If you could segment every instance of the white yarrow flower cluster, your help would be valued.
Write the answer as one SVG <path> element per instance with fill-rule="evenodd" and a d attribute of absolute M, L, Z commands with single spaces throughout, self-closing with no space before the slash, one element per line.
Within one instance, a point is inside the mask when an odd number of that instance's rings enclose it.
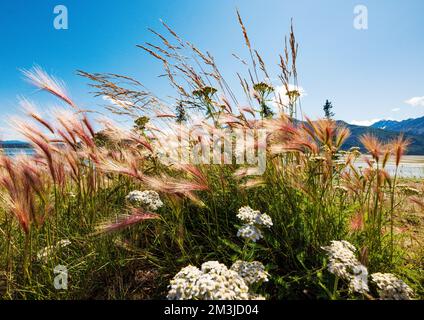
<path fill-rule="evenodd" d="M 151 190 L 142 191 L 134 190 L 136 191 L 131 191 L 126 197 L 127 200 L 131 203 L 139 205 L 144 205 L 148 209 L 152 211 L 155 211 L 164 205 L 160 198 L 159 194 L 155 191 Z"/>
<path fill-rule="evenodd" d="M 249 262 L 238 260 L 232 265 L 230 269 L 238 273 L 244 280 L 247 285 L 250 285 L 256 283 L 264 282 L 268 281 L 268 277 L 269 275 L 262 263 L 257 261 Z"/>
<path fill-rule="evenodd" d="M 368 282 L 368 270 L 364 265 L 360 264 L 356 266 L 355 266 L 352 271 L 353 275 L 350 277 L 349 290 L 353 292 L 364 293 L 369 291 Z"/>
<path fill-rule="evenodd" d="M 329 261 L 328 270 L 340 278 L 349 281 L 349 289 L 354 292 L 364 293 L 369 291 L 368 282 L 368 269 L 360 263 L 356 258 L 354 253 L 356 250 L 354 246 L 348 242 L 343 240 L 344 241 L 331 241 L 331 245 L 323 248 L 328 254 Z M 410 300 L 413 296 L 413 290 L 403 281 L 390 273 L 375 273 L 371 275 L 371 280 L 376 284 L 380 298 L 383 300 Z"/>
<path fill-rule="evenodd" d="M 239 209 L 237 216 L 239 219 L 245 223 L 242 227 L 238 230 L 237 235 L 246 239 L 251 240 L 255 242 L 263 237 L 262 233 L 259 227 L 264 226 L 262 227 L 270 228 L 273 224 L 271 217 L 266 214 L 262 214 L 259 210 L 254 210 L 248 206 L 244 206 Z"/>
<path fill-rule="evenodd" d="M 356 248 L 351 244 L 344 240 L 340 241 L 331 241 L 331 245 L 326 247 L 322 247 L 327 253 L 329 259 L 328 270 L 340 278 L 349 281 L 349 287 L 351 291 L 356 292 L 363 293 L 368 291 L 368 269 L 358 261 L 355 255 Z"/>
<path fill-rule="evenodd" d="M 270 216 L 266 214 L 262 214 L 259 210 L 254 210 L 248 206 L 244 206 L 239 209 L 237 216 L 239 219 L 247 224 L 251 224 L 262 225 L 269 228 L 273 225 L 272 220 Z"/>
<path fill-rule="evenodd" d="M 255 242 L 259 240 L 264 237 L 263 236 L 261 230 L 257 228 L 257 227 L 253 225 L 245 224 L 238 230 L 237 235 L 238 236 L 246 239 Z"/>
<path fill-rule="evenodd" d="M 41 261 L 46 262 L 55 251 L 61 248 L 63 248 L 70 245 L 71 243 L 72 242 L 67 239 L 62 239 L 64 240 L 61 240 L 55 245 L 48 246 L 38 251 L 37 256 L 37 260 Z"/>
<path fill-rule="evenodd" d="M 344 279 L 348 279 L 354 267 L 356 267 L 359 263 L 354 253 L 357 249 L 347 241 L 341 240 L 343 241 L 331 241 L 331 245 L 326 247 L 321 248 L 326 251 L 329 259 L 328 270 L 340 278 Z"/>
<path fill-rule="evenodd" d="M 209 261 L 202 264 L 200 269 L 191 265 L 181 269 L 170 282 L 169 291 L 167 297 L 170 300 L 186 300 L 190 299 L 205 300 L 260 300 L 265 298 L 249 292 L 249 288 L 247 283 L 239 273 L 234 270 L 228 268 L 217 261 Z"/>
<path fill-rule="evenodd" d="M 413 291 L 405 282 L 398 278 L 394 275 L 390 273 L 375 273 L 370 276 L 372 280 L 377 286 L 379 295 L 381 300 L 408 300 L 412 299 L 413 295 Z"/>
<path fill-rule="evenodd" d="M 234 271 L 228 269 L 225 265 L 215 261 L 210 261 L 203 264 L 200 270 L 193 266 L 189 266 L 182 269 L 170 282 L 170 289 L 167 298 L 170 300 L 185 300 L 189 299 L 212 300 L 244 300 L 249 299 L 249 288 L 241 277 Z"/>
<path fill-rule="evenodd" d="M 237 216 L 240 220 L 249 224 L 254 224 L 256 221 L 257 216 L 261 214 L 260 211 L 256 210 L 254 210 L 248 206 L 244 206 L 239 209 Z"/>

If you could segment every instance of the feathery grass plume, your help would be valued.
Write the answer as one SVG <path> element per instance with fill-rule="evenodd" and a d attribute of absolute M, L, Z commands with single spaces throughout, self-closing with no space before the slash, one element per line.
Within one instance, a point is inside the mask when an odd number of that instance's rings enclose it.
<path fill-rule="evenodd" d="M 423 209 L 424 209 L 424 200 L 420 198 L 416 197 L 411 197 L 410 200 L 414 203 L 418 205 Z"/>
<path fill-rule="evenodd" d="M 258 82 L 259 78 L 257 72 L 257 66 L 250 40 L 248 36 L 247 31 L 241 18 L 241 16 L 238 10 L 237 9 L 237 14 L 239 25 L 241 26 L 243 35 L 247 48 L 248 48 L 252 63 L 253 69 L 255 76 L 256 82 Z M 249 72 L 250 74 L 250 69 Z"/>
<path fill-rule="evenodd" d="M 24 98 L 21 98 L 19 102 L 21 107 L 26 111 L 27 115 L 28 115 L 42 125 L 47 129 L 53 134 L 55 133 L 53 126 L 38 113 L 35 104 L 31 101 L 28 100 Z"/>
<path fill-rule="evenodd" d="M 349 138 L 350 134 L 350 130 L 349 129 L 345 127 L 340 127 L 342 128 L 338 128 L 336 135 L 335 142 L 335 146 L 337 149 L 341 147 L 345 141 Z"/>
<path fill-rule="evenodd" d="M 44 90 L 54 95 L 62 100 L 72 107 L 78 109 L 76 105 L 70 98 L 67 93 L 65 88 L 63 82 L 49 75 L 43 70 L 39 66 L 35 66 L 29 70 L 22 70 L 22 72 L 29 82 L 42 90 Z"/>
<path fill-rule="evenodd" d="M 247 31 L 244 25 L 239 12 L 237 9 L 237 15 L 239 23 L 242 29 L 244 39 L 245 39 L 246 46 L 250 49 L 251 49 L 251 46 L 250 41 L 247 34 Z"/>
<path fill-rule="evenodd" d="M 193 191 L 200 191 L 209 190 L 208 185 L 201 181 L 196 181 L 178 180 L 174 178 L 168 176 L 162 175 L 160 177 L 146 176 L 144 174 L 141 178 L 142 182 L 156 190 L 161 191 L 165 193 L 178 194 L 185 194 L 190 193 Z"/>
<path fill-rule="evenodd" d="M 349 224 L 349 230 L 353 232 L 362 231 L 364 227 L 364 216 L 362 212 L 359 212 L 357 213 L 351 217 Z"/>
<path fill-rule="evenodd" d="M 344 127 L 337 127 L 336 122 L 332 120 L 326 119 L 321 119 L 314 121 L 310 120 L 310 119 L 306 117 L 307 124 L 302 125 L 302 129 L 309 135 L 311 139 L 316 140 L 323 146 L 327 147 L 331 152 L 335 154 L 349 136 L 350 132 L 348 128 Z"/>
<path fill-rule="evenodd" d="M 396 167 L 398 167 L 402 158 L 404 154 L 407 150 L 409 145 L 411 144 L 411 140 L 409 139 L 405 139 L 403 135 L 404 134 L 401 134 L 394 140 L 390 143 L 392 149 L 395 156 L 395 161 Z"/>
<path fill-rule="evenodd" d="M 50 184 L 44 173 L 44 169 L 29 158 L 25 156 L 16 158 L 12 160 L 9 157 L 1 155 L 0 158 L 0 185 L 5 189 L 1 194 L 2 201 L 6 209 L 16 217 L 24 233 L 28 234 L 32 224 L 39 226 L 43 224 L 45 219 L 51 212 L 51 204 L 44 201 L 50 191 Z"/>
<path fill-rule="evenodd" d="M 382 155 L 383 155 L 381 163 L 381 167 L 384 168 L 385 168 L 388 161 L 390 157 L 392 152 L 391 147 L 389 144 L 385 144 L 384 146 L 383 144 L 383 151 Z"/>
<path fill-rule="evenodd" d="M 138 208 L 133 208 L 131 214 L 124 214 L 117 217 L 114 221 L 110 221 L 104 222 L 97 226 L 97 230 L 96 234 L 100 234 L 116 232 L 137 224 L 146 220 L 150 220 L 159 219 L 160 217 L 159 215 L 154 213 L 146 212 Z"/>
<path fill-rule="evenodd" d="M 54 154 L 58 151 L 56 147 L 52 146 L 48 137 L 37 128 L 28 124 L 24 120 L 14 119 L 14 125 L 19 132 L 30 141 L 33 146 L 37 151 L 39 155 L 42 155 L 45 160 L 47 164 L 52 178 L 55 183 L 58 183 L 57 176 L 57 164 L 58 164 L 55 160 Z"/>
<path fill-rule="evenodd" d="M 95 96 L 100 97 L 112 103 L 105 108 L 115 114 L 132 118 L 137 118 L 144 112 L 149 111 L 153 105 L 162 104 L 160 99 L 155 96 L 138 81 L 130 77 L 111 73 L 102 74 L 100 73 L 89 73 L 84 71 L 78 70 L 78 75 L 86 78 L 92 82 L 88 85 L 93 88 Z"/>
<path fill-rule="evenodd" d="M 376 161 L 378 163 L 380 159 L 380 157 L 383 151 L 383 146 L 381 142 L 379 142 L 377 138 L 371 134 L 366 134 L 360 137 L 360 141 L 368 152 L 369 152 Z"/>
<path fill-rule="evenodd" d="M 188 173 L 191 176 L 198 182 L 206 187 L 207 185 L 208 187 L 208 182 L 207 178 L 203 172 L 202 172 L 198 166 L 193 165 L 189 164 L 184 164 L 186 165 L 177 165 L 174 167 L 182 172 Z"/>
<path fill-rule="evenodd" d="M 104 159 L 98 166 L 98 168 L 104 172 L 116 173 L 126 175 L 142 181 L 142 175 L 140 171 L 138 170 L 138 166 L 135 160 L 136 159 L 132 159 L 131 162 L 122 163 L 120 160 L 109 158 Z"/>

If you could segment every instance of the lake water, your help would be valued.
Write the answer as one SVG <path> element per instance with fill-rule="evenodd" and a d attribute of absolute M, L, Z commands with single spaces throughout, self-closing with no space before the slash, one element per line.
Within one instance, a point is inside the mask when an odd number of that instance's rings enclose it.
<path fill-rule="evenodd" d="M 398 175 L 402 177 L 415 178 L 424 178 L 424 156 L 419 156 L 407 155 L 403 157 L 401 163 L 398 170 Z M 393 158 L 390 158 L 386 166 L 386 170 L 393 175 L 395 172 L 396 167 Z M 364 168 L 368 166 L 361 156 L 355 163 L 355 167 L 362 167 Z"/>
<path fill-rule="evenodd" d="M 402 177 L 415 178 L 424 178 L 424 156 L 419 156 L 407 155 L 403 157 L 398 171 L 398 175 Z M 6 155 L 10 156 L 25 155 L 30 155 L 34 153 L 34 150 L 29 148 L 4 148 L 3 151 Z M 394 174 L 396 168 L 395 166 L 394 159 L 390 159 L 386 165 L 386 169 L 390 174 Z M 362 167 L 364 168 L 368 166 L 361 156 L 355 163 L 355 167 Z"/>
<path fill-rule="evenodd" d="M 34 150 L 30 148 L 5 148 L 0 150 L 4 151 L 2 152 L 5 154 L 12 157 L 14 156 L 23 155 L 30 155 L 34 154 Z"/>

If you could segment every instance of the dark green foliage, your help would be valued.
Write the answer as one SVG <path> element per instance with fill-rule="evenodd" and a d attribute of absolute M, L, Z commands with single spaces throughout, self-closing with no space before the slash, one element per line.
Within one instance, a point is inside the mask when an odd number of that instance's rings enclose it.
<path fill-rule="evenodd" d="M 332 119 L 335 115 L 335 113 L 331 110 L 333 110 L 333 106 L 331 102 L 328 100 L 326 100 L 325 105 L 323 107 L 324 113 L 326 118 L 328 119 Z"/>
<path fill-rule="evenodd" d="M 149 120 L 149 118 L 145 116 L 142 116 L 138 118 L 134 121 L 134 128 L 139 131 L 141 131 L 141 132 L 145 130 L 145 127 Z"/>
<path fill-rule="evenodd" d="M 187 115 L 183 104 L 180 102 L 176 107 L 176 122 L 178 123 L 182 123 L 186 121 L 187 119 Z"/>
<path fill-rule="evenodd" d="M 351 134 L 344 144 L 342 149 L 347 150 L 352 147 L 360 146 L 363 151 L 364 149 L 359 139 L 361 136 L 368 133 L 372 134 L 380 140 L 386 142 L 395 139 L 399 136 L 399 132 L 392 131 L 371 127 L 360 126 L 348 124 L 343 121 L 337 121 L 338 125 L 346 126 L 350 130 Z M 420 135 L 416 135 L 409 133 L 405 133 L 404 136 L 405 138 L 410 140 L 411 142 L 405 154 L 414 155 L 424 155 L 424 136 Z"/>
<path fill-rule="evenodd" d="M 101 147 L 106 147 L 110 142 L 110 140 L 108 136 L 102 131 L 99 131 L 95 133 L 94 139 L 96 146 Z"/>
<path fill-rule="evenodd" d="M 267 101 L 268 103 L 269 101 L 268 97 L 274 90 L 275 89 L 266 83 L 262 82 L 259 83 L 255 83 L 253 87 L 257 95 L 256 97 L 259 103 L 260 107 L 259 114 L 260 112 L 261 118 L 272 118 L 274 114 L 274 113 L 271 108 L 267 105 Z"/>

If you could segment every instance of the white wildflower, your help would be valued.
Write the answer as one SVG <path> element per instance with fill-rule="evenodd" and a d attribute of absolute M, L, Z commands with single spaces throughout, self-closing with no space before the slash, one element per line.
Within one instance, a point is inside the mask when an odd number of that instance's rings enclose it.
<path fill-rule="evenodd" d="M 192 299 L 199 293 L 196 287 L 196 283 L 197 279 L 201 276 L 202 272 L 196 267 L 189 265 L 181 270 L 170 282 L 170 290 L 167 297 L 169 299 L 176 299 L 181 300 Z"/>
<path fill-rule="evenodd" d="M 331 241 L 331 246 L 321 248 L 328 252 L 327 253 L 329 261 L 328 270 L 340 278 L 349 281 L 349 289 L 353 292 L 364 293 L 369 291 L 368 284 L 368 269 L 358 261 L 355 255 L 356 248 L 351 244 L 344 240 L 341 241 Z"/>
<path fill-rule="evenodd" d="M 237 235 L 237 236 L 242 237 L 246 239 L 251 240 L 254 242 L 263 238 L 262 232 L 255 226 L 250 224 L 245 224 L 238 230 Z"/>
<path fill-rule="evenodd" d="M 37 260 L 46 262 L 51 255 L 53 254 L 54 250 L 54 246 L 48 246 L 38 251 L 37 256 Z"/>
<path fill-rule="evenodd" d="M 408 300 L 412 299 L 413 295 L 413 291 L 405 282 L 398 278 L 394 275 L 390 273 L 375 273 L 370 276 L 372 280 L 377 286 L 380 299 L 385 300 Z"/>
<path fill-rule="evenodd" d="M 270 228 L 273 224 L 272 220 L 270 216 L 266 214 L 262 214 L 257 217 L 257 224 L 262 225 L 266 227 Z"/>
<path fill-rule="evenodd" d="M 48 246 L 38 251 L 37 256 L 37 260 L 45 262 L 48 260 L 55 251 L 61 248 L 63 248 L 70 245 L 72 243 L 67 239 L 63 239 L 56 243 L 56 245 L 54 245 Z"/>
<path fill-rule="evenodd" d="M 355 266 L 352 271 L 353 275 L 351 275 L 349 286 L 349 289 L 353 292 L 364 293 L 369 291 L 368 282 L 368 271 L 366 267 L 361 264 Z"/>
<path fill-rule="evenodd" d="M 269 228 L 273 225 L 272 220 L 270 216 L 266 214 L 262 214 L 259 210 L 254 210 L 248 206 L 244 206 L 239 209 L 237 216 L 238 218 L 247 224 L 255 225 L 262 225 Z"/>
<path fill-rule="evenodd" d="M 354 253 L 356 249 L 353 245 L 346 241 L 342 240 L 343 241 L 331 241 L 331 245 L 326 247 L 321 247 L 327 252 L 329 260 L 328 269 L 330 272 L 343 279 L 348 280 L 350 279 L 350 276 L 353 269 L 360 264 L 357 259 Z"/>
<path fill-rule="evenodd" d="M 249 289 L 241 276 L 237 272 L 230 270 L 224 265 L 216 261 L 210 261 L 202 264 L 201 269 L 191 266 L 183 268 L 170 282 L 170 289 L 167 296 L 168 300 L 184 300 L 189 299 L 212 300 L 245 300 L 250 298 Z"/>
<path fill-rule="evenodd" d="M 143 191 L 134 190 L 136 191 L 131 191 L 126 197 L 127 200 L 131 203 L 139 205 L 144 205 L 148 209 L 152 211 L 155 211 L 164 205 L 160 198 L 159 194 L 155 191 L 151 190 Z"/>
<path fill-rule="evenodd" d="M 261 214 L 260 211 L 256 210 L 254 210 L 248 206 L 243 206 L 245 207 L 241 207 L 238 211 L 237 218 L 238 218 L 242 221 L 248 224 L 253 224 L 256 222 L 257 216 Z"/>
<path fill-rule="evenodd" d="M 141 202 L 143 198 L 142 193 L 142 191 L 134 190 L 136 191 L 131 191 L 126 197 L 126 199 L 130 202 L 134 203 Z"/>
<path fill-rule="evenodd" d="M 221 274 L 225 273 L 228 269 L 224 264 L 220 263 L 217 261 L 209 261 L 204 263 L 203 263 L 201 267 L 201 271 L 206 273 L 211 272 L 209 273 Z"/>
<path fill-rule="evenodd" d="M 56 245 L 58 247 L 65 247 L 71 244 L 71 241 L 67 239 L 62 239 L 64 240 L 60 240 Z"/>
<path fill-rule="evenodd" d="M 238 273 L 244 280 L 247 285 L 250 285 L 255 283 L 259 283 L 263 281 L 268 281 L 269 274 L 265 271 L 265 267 L 262 263 L 257 261 L 249 262 L 238 260 L 232 265 L 230 269 Z"/>

